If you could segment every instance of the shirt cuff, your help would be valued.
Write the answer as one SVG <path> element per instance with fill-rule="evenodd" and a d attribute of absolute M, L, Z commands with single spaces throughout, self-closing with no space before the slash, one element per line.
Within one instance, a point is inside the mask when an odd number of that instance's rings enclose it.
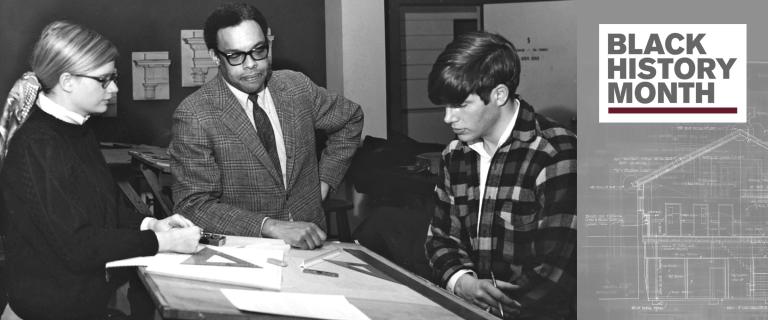
<path fill-rule="evenodd" d="M 461 269 L 453 274 L 449 280 L 446 286 L 446 289 L 453 294 L 455 294 L 454 289 L 457 282 L 460 277 L 465 274 L 470 274 L 475 277 L 477 277 L 476 276 L 475 272 L 470 269 Z"/>
<path fill-rule="evenodd" d="M 143 231 L 145 230 L 149 230 L 149 226 L 150 222 L 155 221 L 157 221 L 157 219 L 151 217 L 147 217 L 143 219 L 142 222 L 140 226 L 140 230 Z"/>
<path fill-rule="evenodd" d="M 262 220 L 261 225 L 259 230 L 259 234 L 258 237 L 263 237 L 263 231 L 264 223 L 269 219 L 271 218 L 267 217 L 266 217 Z"/>

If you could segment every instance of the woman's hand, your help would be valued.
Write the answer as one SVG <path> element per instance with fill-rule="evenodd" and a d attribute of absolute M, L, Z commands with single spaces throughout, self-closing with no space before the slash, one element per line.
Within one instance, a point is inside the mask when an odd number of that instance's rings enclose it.
<path fill-rule="evenodd" d="M 178 214 L 173 215 L 161 220 L 155 220 L 149 223 L 149 229 L 156 232 L 160 232 L 167 231 L 173 228 L 183 228 L 195 226 L 192 222 L 183 216 Z"/>
<path fill-rule="evenodd" d="M 158 242 L 158 252 L 194 253 L 198 251 L 199 241 L 202 233 L 202 229 L 196 226 L 191 226 L 189 227 L 180 227 L 172 228 L 166 231 L 155 232 Z"/>

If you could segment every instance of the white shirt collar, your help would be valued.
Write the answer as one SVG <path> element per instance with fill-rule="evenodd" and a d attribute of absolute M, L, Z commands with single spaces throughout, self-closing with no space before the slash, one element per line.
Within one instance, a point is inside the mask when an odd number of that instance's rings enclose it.
<path fill-rule="evenodd" d="M 90 115 L 84 116 L 80 114 L 67 109 L 49 98 L 43 93 L 40 93 L 38 97 L 37 103 L 40 109 L 54 117 L 60 120 L 71 124 L 82 125 L 89 119 Z"/>
<path fill-rule="evenodd" d="M 230 84 L 225 80 L 224 82 L 233 94 L 238 102 L 243 106 L 247 106 L 250 94 L 244 92 L 236 88 Z M 263 90 L 257 93 L 259 101 L 263 101 L 265 95 L 268 91 L 268 88 L 265 87 Z M 265 104 L 261 103 L 259 104 L 263 106 Z"/>
<path fill-rule="evenodd" d="M 515 107 L 516 105 L 515 111 L 511 120 L 505 129 L 498 142 L 496 148 L 493 153 L 487 156 L 492 156 L 499 147 L 508 139 L 512 132 L 515 124 L 518 117 L 520 106 L 519 101 L 515 98 L 514 103 Z M 467 145 L 473 150 L 477 152 L 482 155 L 487 154 L 483 146 L 483 139 L 478 139 L 467 143 L 469 144 Z"/>

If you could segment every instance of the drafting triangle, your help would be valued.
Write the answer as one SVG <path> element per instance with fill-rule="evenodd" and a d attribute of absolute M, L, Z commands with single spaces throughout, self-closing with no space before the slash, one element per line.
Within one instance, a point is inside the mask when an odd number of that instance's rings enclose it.
<path fill-rule="evenodd" d="M 262 268 L 259 266 L 247 261 L 208 247 L 205 248 L 191 256 L 186 260 L 180 264 L 210 266 L 246 267 L 255 268 Z"/>
<path fill-rule="evenodd" d="M 206 262 L 211 263 L 223 263 L 234 264 L 235 262 L 225 258 L 218 255 L 214 255 L 210 257 Z"/>
<path fill-rule="evenodd" d="M 372 273 L 372 271 L 367 268 L 368 267 L 357 265 L 348 265 L 348 268 L 352 269 L 356 269 L 357 271 L 361 271 L 365 273 Z"/>
<path fill-rule="evenodd" d="M 341 261 L 331 260 L 324 260 L 327 262 L 364 274 L 384 280 L 396 283 L 399 283 L 388 276 L 382 273 L 378 270 L 374 269 L 369 266 L 365 264 L 345 262 Z"/>

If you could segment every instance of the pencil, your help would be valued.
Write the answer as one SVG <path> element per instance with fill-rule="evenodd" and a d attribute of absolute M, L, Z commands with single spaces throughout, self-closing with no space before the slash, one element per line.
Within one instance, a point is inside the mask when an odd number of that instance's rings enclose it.
<path fill-rule="evenodd" d="M 498 307 L 502 320 L 504 317 L 504 313 L 503 311 L 501 302 L 499 300 Z M 495 277 L 493 272 L 491 270 L 491 276 L 494 287 L 498 289 L 498 288 Z"/>
<path fill-rule="evenodd" d="M 340 247 L 335 249 L 331 250 L 310 258 L 306 259 L 301 263 L 300 268 L 308 268 L 323 261 L 325 259 L 329 259 L 338 255 L 343 251 Z"/>

